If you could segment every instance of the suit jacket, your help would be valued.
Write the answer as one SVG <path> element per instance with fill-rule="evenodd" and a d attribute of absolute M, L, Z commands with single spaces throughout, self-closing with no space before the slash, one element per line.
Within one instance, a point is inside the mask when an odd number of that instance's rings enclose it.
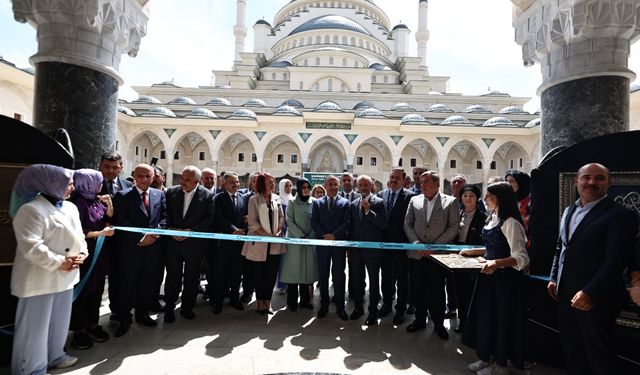
<path fill-rule="evenodd" d="M 350 204 L 351 220 L 351 224 L 350 239 L 357 241 L 383 241 L 385 233 L 388 227 L 388 216 L 385 202 L 380 198 L 371 194 L 368 201 L 372 204 L 369 211 L 366 215 L 361 208 L 362 197 L 358 198 Z M 363 249 L 369 255 L 384 256 L 384 251 L 373 249 Z"/>
<path fill-rule="evenodd" d="M 404 229 L 409 241 L 414 243 L 419 242 L 429 244 L 433 244 L 438 243 L 443 244 L 452 243 L 458 234 L 458 230 L 460 221 L 459 206 L 457 199 L 451 196 L 439 193 L 435 197 L 435 204 L 430 219 L 427 221 L 427 200 L 424 194 L 412 197 L 407 210 L 404 221 Z M 408 257 L 415 259 L 421 258 L 417 251 L 408 251 Z"/>
<path fill-rule="evenodd" d="M 150 213 L 147 215 L 141 196 L 138 192 L 137 188 L 135 187 L 116 193 L 114 197 L 114 223 L 118 226 L 149 228 L 165 228 L 167 215 L 166 208 L 165 193 L 157 189 L 152 188 L 148 188 Z M 139 251 L 137 244 L 142 238 L 143 234 L 121 231 L 117 231 L 116 234 L 118 248 L 125 251 Z M 162 241 L 157 241 L 150 247 L 160 249 Z"/>
<path fill-rule="evenodd" d="M 628 263 L 635 241 L 637 222 L 635 215 L 627 209 L 619 205 L 607 197 L 598 203 L 589 211 L 576 228 L 571 237 L 567 238 L 569 221 L 576 208 L 574 203 L 564 211 L 561 226 L 561 233 L 554 259 L 551 272 L 551 279 L 558 283 L 558 290 L 564 289 L 564 295 L 572 296 L 577 292 L 581 290 L 592 298 L 595 306 L 601 308 L 609 307 L 614 308 L 619 307 L 620 298 L 624 295 L 624 285 L 622 281 L 622 270 Z"/>
<path fill-rule="evenodd" d="M 416 194 L 409 189 L 402 188 L 399 191 L 392 209 L 388 214 L 389 218 L 389 224 L 384 236 L 384 242 L 401 243 L 406 243 L 408 240 L 404 230 L 404 220 L 409 203 L 412 197 Z M 378 194 L 384 201 L 387 208 L 392 191 L 391 189 L 385 189 Z"/>
<path fill-rule="evenodd" d="M 352 190 L 351 195 L 349 201 L 350 203 L 361 197 L 361 194 L 357 192 L 354 190 Z M 341 191 L 337 194 L 341 197 L 344 198 L 346 198 L 347 194 L 343 191 Z"/>
<path fill-rule="evenodd" d="M 132 183 L 127 180 L 120 177 L 116 177 L 116 179 L 114 179 L 114 194 L 120 191 L 123 191 L 129 189 L 133 187 Z M 106 184 L 106 180 L 103 180 L 103 182 L 101 190 L 99 194 L 102 195 L 107 194 L 108 192 Z"/>
<path fill-rule="evenodd" d="M 181 186 L 177 185 L 167 189 L 166 193 L 167 219 L 167 227 L 177 229 L 189 229 L 193 231 L 203 232 L 210 231 L 214 220 L 215 215 L 213 193 L 201 185 L 197 185 L 192 199 L 185 215 L 183 217 L 184 203 L 184 192 Z M 206 247 L 207 243 L 207 239 L 188 238 L 183 241 L 177 241 L 169 236 L 167 244 L 169 249 L 174 249 L 189 246 Z"/>
<path fill-rule="evenodd" d="M 236 207 L 234 208 L 232 200 L 228 193 L 226 191 L 215 196 L 215 203 L 216 219 L 214 225 L 214 231 L 221 233 L 231 234 L 238 229 L 247 229 L 247 223 L 245 223 L 244 218 L 247 214 L 249 196 L 241 194 L 238 190 L 236 194 Z"/>
<path fill-rule="evenodd" d="M 487 219 L 487 214 L 483 211 L 476 208 L 473 216 L 470 222 L 468 223 L 469 227 L 465 240 L 465 244 L 472 245 L 483 245 L 482 232 L 484 226 Z M 461 214 L 462 217 L 462 211 Z"/>
<path fill-rule="evenodd" d="M 249 199 L 248 204 L 248 235 L 258 235 L 257 231 L 261 228 L 272 234 L 283 231 L 285 220 L 279 196 L 272 193 L 270 203 L 272 207 L 272 215 L 271 220 L 273 224 L 270 223 L 267 201 L 264 196 L 260 194 L 256 194 Z M 286 245 L 282 244 L 261 242 L 252 242 L 248 241 L 243 244 L 242 254 L 249 260 L 260 262 L 266 261 L 267 257 L 267 251 L 271 254 L 281 254 L 286 253 Z"/>
<path fill-rule="evenodd" d="M 333 211 L 329 213 L 328 202 L 328 196 L 325 196 L 313 202 L 311 221 L 311 225 L 318 239 L 322 239 L 324 234 L 332 233 L 336 240 L 347 240 L 348 234 L 350 227 L 350 216 L 349 203 L 347 199 L 337 196 L 335 198 Z"/>

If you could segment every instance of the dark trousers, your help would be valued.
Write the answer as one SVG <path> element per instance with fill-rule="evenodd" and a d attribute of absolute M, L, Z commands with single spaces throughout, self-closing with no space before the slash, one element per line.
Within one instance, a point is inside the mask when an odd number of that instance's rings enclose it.
<path fill-rule="evenodd" d="M 220 240 L 210 240 L 207 248 L 205 251 L 206 275 L 207 281 L 206 291 L 211 301 L 213 301 L 214 295 L 214 291 L 216 279 L 215 273 L 216 267 L 215 263 L 218 251 L 219 245 Z"/>
<path fill-rule="evenodd" d="M 464 325 L 466 321 L 470 303 L 477 275 L 477 272 L 457 271 L 452 273 L 453 277 L 455 293 L 457 303 L 458 317 L 460 323 Z"/>
<path fill-rule="evenodd" d="M 98 324 L 100 315 L 100 307 L 105 284 L 106 268 L 99 263 L 105 263 L 109 260 L 104 257 L 102 252 L 97 262 L 92 273 L 86 283 L 83 289 L 73 303 L 70 324 L 70 330 L 77 331 L 90 328 Z M 91 258 L 88 258 L 84 264 L 80 268 L 80 279 L 83 279 L 91 264 Z"/>
<path fill-rule="evenodd" d="M 229 290 L 229 298 L 232 303 L 239 303 L 239 293 L 240 283 L 244 259 L 241 254 L 243 242 L 235 241 L 221 241 L 220 246 L 215 255 L 213 295 L 213 300 L 214 304 L 222 304 L 227 293 Z"/>
<path fill-rule="evenodd" d="M 558 297 L 559 322 L 562 344 L 566 362 L 566 370 L 568 374 L 612 374 L 617 373 L 616 366 L 615 344 L 613 338 L 615 319 L 619 311 L 613 306 L 601 306 L 588 311 L 581 311 L 571 307 L 571 301 L 573 294 L 566 293 L 561 290 Z M 614 303 L 613 305 L 622 306 Z"/>
<path fill-rule="evenodd" d="M 455 289 L 455 283 L 453 273 L 444 271 L 446 287 L 446 309 L 453 311 L 458 308 L 458 303 L 456 294 Z"/>
<path fill-rule="evenodd" d="M 445 304 L 445 277 L 444 270 L 429 257 L 425 257 L 419 260 L 413 259 L 409 260 L 412 272 L 411 279 L 411 288 L 414 294 L 416 308 L 415 321 L 426 324 L 427 312 L 428 311 L 435 325 L 442 325 L 444 320 Z"/>
<path fill-rule="evenodd" d="M 177 244 L 175 240 L 170 239 L 171 243 L 166 248 L 164 256 L 164 261 L 166 269 L 165 292 L 165 308 L 173 309 L 178 299 L 179 294 L 182 288 L 182 310 L 191 310 L 195 307 L 197 294 L 197 290 L 200 280 L 200 271 L 205 248 L 199 244 L 188 243 L 194 239 L 188 239 Z"/>
<path fill-rule="evenodd" d="M 287 306 L 292 307 L 298 307 L 298 295 L 300 298 L 299 304 L 303 305 L 307 305 L 311 302 L 310 289 L 311 284 L 287 284 Z"/>
<path fill-rule="evenodd" d="M 244 259 L 242 267 L 242 283 L 243 296 L 248 295 L 246 296 L 251 296 L 255 291 L 255 282 L 251 270 L 251 266 L 248 260 Z"/>
<path fill-rule="evenodd" d="M 118 261 L 116 241 L 112 236 L 105 239 L 103 247 L 104 256 L 106 257 L 108 265 L 108 270 L 107 274 L 108 282 L 108 289 L 109 307 L 111 312 L 114 313 L 118 312 L 117 305 L 118 300 L 117 293 L 118 289 L 117 284 L 119 277 Z"/>
<path fill-rule="evenodd" d="M 352 257 L 352 261 L 355 293 L 353 297 L 356 309 L 363 308 L 365 289 L 365 278 L 367 273 L 369 276 L 369 302 L 368 311 L 374 313 L 378 311 L 378 306 L 380 299 L 380 274 L 384 258 L 383 254 L 372 254 L 380 250 L 368 249 L 350 249 L 350 253 Z"/>
<path fill-rule="evenodd" d="M 322 307 L 328 307 L 330 303 L 329 290 L 329 276 L 331 275 L 334 288 L 334 296 L 337 311 L 344 311 L 345 307 L 345 277 L 346 251 L 344 248 L 322 247 L 316 247 L 319 275 L 319 285 L 321 297 L 321 303 Z"/>
<path fill-rule="evenodd" d="M 406 311 L 406 306 L 409 300 L 409 287 L 408 264 L 408 259 L 405 251 L 397 250 L 385 250 L 384 259 L 382 265 L 382 292 L 384 304 L 392 305 L 396 291 L 397 284 L 397 292 L 396 311 L 401 312 Z"/>
<path fill-rule="evenodd" d="M 165 276 L 165 264 L 164 259 L 164 255 L 161 255 L 161 261 L 157 264 L 153 278 L 152 288 L 151 303 L 154 304 L 158 303 L 160 299 L 160 292 Z"/>
<path fill-rule="evenodd" d="M 153 245 L 148 247 L 138 247 L 133 251 L 127 251 L 131 248 L 119 249 L 117 254 L 118 258 L 119 277 L 117 282 L 118 290 L 117 315 L 119 320 L 124 321 L 131 319 L 131 309 L 135 306 L 135 310 L 136 316 L 143 316 L 148 314 L 150 305 L 152 300 L 152 293 L 157 272 L 162 262 L 161 246 Z"/>
<path fill-rule="evenodd" d="M 274 287 L 276 282 L 278 269 L 280 262 L 281 254 L 268 254 L 265 262 L 257 262 L 248 260 L 248 264 L 252 275 L 252 279 L 255 281 L 256 297 L 257 300 L 271 300 Z"/>

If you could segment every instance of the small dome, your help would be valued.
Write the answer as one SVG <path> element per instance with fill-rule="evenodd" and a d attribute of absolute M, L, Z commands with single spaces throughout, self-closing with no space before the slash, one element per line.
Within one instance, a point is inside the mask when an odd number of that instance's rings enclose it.
<path fill-rule="evenodd" d="M 235 111 L 227 118 L 234 118 L 253 119 L 257 119 L 257 118 L 256 114 L 252 111 L 247 109 L 240 109 Z"/>
<path fill-rule="evenodd" d="M 167 103 L 168 104 L 174 104 L 191 105 L 195 105 L 196 103 L 193 99 L 186 97 L 182 96 L 178 96 Z"/>
<path fill-rule="evenodd" d="M 498 96 L 505 97 L 509 97 L 511 96 L 507 93 L 503 93 L 499 91 L 495 90 L 486 93 L 479 96 Z"/>
<path fill-rule="evenodd" d="M 294 107 L 286 105 L 281 105 L 283 106 L 278 107 L 273 114 L 278 115 L 294 115 L 299 116 L 302 114 Z"/>
<path fill-rule="evenodd" d="M 356 113 L 356 117 L 371 117 L 378 118 L 383 117 L 381 118 L 386 118 L 386 117 L 383 112 L 375 108 L 371 107 L 370 108 L 366 108 Z"/>
<path fill-rule="evenodd" d="M 206 105 L 218 105 L 229 106 L 232 104 L 227 99 L 219 97 L 214 97 L 216 98 L 213 98 L 206 103 Z"/>
<path fill-rule="evenodd" d="M 161 104 L 160 100 L 152 96 L 144 95 L 140 95 L 137 99 L 132 102 L 132 103 L 141 104 Z"/>
<path fill-rule="evenodd" d="M 326 101 L 321 103 L 315 108 L 315 110 L 326 111 L 342 111 L 341 107 L 337 104 L 334 102 L 330 101 Z"/>
<path fill-rule="evenodd" d="M 296 108 L 304 108 L 304 105 L 299 101 L 295 99 L 289 99 L 285 101 L 279 106 L 290 106 Z"/>
<path fill-rule="evenodd" d="M 420 123 L 429 124 L 429 122 L 422 116 L 418 114 L 412 113 L 413 114 L 408 114 L 404 116 L 401 120 L 401 124 L 412 123 Z"/>
<path fill-rule="evenodd" d="M 538 126 L 540 126 L 541 122 L 541 120 L 540 118 L 536 118 L 532 120 L 531 120 L 523 126 L 525 127 L 523 128 L 532 128 Z"/>
<path fill-rule="evenodd" d="M 462 116 L 458 115 L 453 115 L 455 116 L 450 116 L 443 120 L 440 124 L 441 125 L 473 125 L 468 119 Z"/>
<path fill-rule="evenodd" d="M 35 69 L 33 67 L 29 66 L 27 67 L 21 69 L 21 70 L 32 75 L 35 75 Z"/>
<path fill-rule="evenodd" d="M 405 29 L 409 30 L 410 29 L 406 26 L 408 25 L 403 24 L 399 24 L 395 26 L 392 29 L 392 31 L 394 31 L 398 29 Z"/>
<path fill-rule="evenodd" d="M 415 111 L 415 109 L 408 104 L 409 103 L 397 103 L 393 106 L 392 111 Z"/>
<path fill-rule="evenodd" d="M 479 105 L 475 104 L 477 105 L 472 105 L 467 107 L 465 110 L 466 113 L 482 113 L 480 114 L 493 113 L 485 107 L 481 105 Z"/>
<path fill-rule="evenodd" d="M 380 63 L 374 63 L 369 66 L 370 69 L 373 69 L 377 71 L 382 71 L 386 70 L 387 71 L 391 71 L 391 68 L 387 66 Z"/>
<path fill-rule="evenodd" d="M 256 21 L 255 25 L 265 25 L 271 27 L 270 23 L 263 19 L 259 19 L 261 20 Z"/>
<path fill-rule="evenodd" d="M 337 15 L 324 15 L 312 19 L 302 24 L 292 31 L 289 35 L 293 35 L 299 33 L 312 30 L 329 29 L 347 30 L 360 33 L 371 36 L 370 32 L 366 30 L 363 26 L 352 20 L 346 17 Z"/>
<path fill-rule="evenodd" d="M 140 115 L 142 116 L 159 117 L 171 117 L 175 118 L 176 117 L 175 113 L 168 109 L 164 107 L 153 107 L 146 112 Z"/>
<path fill-rule="evenodd" d="M 251 107 L 265 107 L 267 106 L 265 102 L 264 101 L 260 99 L 254 98 L 255 99 L 251 99 L 244 103 L 242 106 Z"/>
<path fill-rule="evenodd" d="M 631 84 L 633 85 L 630 85 L 630 93 L 634 93 L 638 91 L 640 91 L 640 85 L 635 84 Z M 26 69 L 33 69 L 31 68 L 26 68 L 22 70 L 25 70 L 26 72 Z"/>
<path fill-rule="evenodd" d="M 374 104 L 368 101 L 363 101 L 361 102 L 360 102 L 353 107 L 353 110 L 360 110 L 368 108 L 376 108 Z"/>
<path fill-rule="evenodd" d="M 164 81 L 160 83 L 158 83 L 152 84 L 152 87 L 161 87 L 165 86 L 177 88 L 180 86 L 177 86 L 173 80 L 170 81 Z"/>
<path fill-rule="evenodd" d="M 280 68 L 285 68 L 293 65 L 291 64 L 293 63 L 286 61 L 277 61 L 279 62 L 275 62 L 269 65 L 269 67 Z"/>
<path fill-rule="evenodd" d="M 482 126 L 485 127 L 506 126 L 511 127 L 515 126 L 512 121 L 504 117 L 493 117 L 484 122 Z"/>
<path fill-rule="evenodd" d="M 440 96 L 445 95 L 441 92 L 437 91 L 431 91 L 427 94 L 429 95 L 433 95 Z"/>
<path fill-rule="evenodd" d="M 190 114 L 185 117 L 196 117 L 215 118 L 219 118 L 213 112 L 208 109 L 199 107 L 192 110 Z"/>
<path fill-rule="evenodd" d="M 524 111 L 521 107 L 517 106 L 509 106 L 500 110 L 500 113 L 503 114 L 529 114 L 528 112 Z"/>
<path fill-rule="evenodd" d="M 444 104 L 433 104 L 426 110 L 429 112 L 454 112 Z"/>
<path fill-rule="evenodd" d="M 118 112 L 125 114 L 132 117 L 136 117 L 136 116 L 135 112 L 130 109 L 129 108 L 119 104 L 117 108 Z"/>

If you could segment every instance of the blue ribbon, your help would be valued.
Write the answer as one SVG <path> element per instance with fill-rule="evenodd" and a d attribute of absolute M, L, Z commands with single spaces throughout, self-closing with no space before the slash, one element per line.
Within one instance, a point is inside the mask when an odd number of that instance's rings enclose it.
<path fill-rule="evenodd" d="M 334 240 L 309 239 L 265 236 L 240 235 L 217 233 L 147 228 L 126 227 L 116 226 L 115 229 L 118 230 L 143 234 L 151 234 L 194 238 L 226 240 L 248 242 L 261 242 L 287 244 L 319 246 L 380 249 L 431 251 L 443 251 L 458 252 L 467 249 L 477 248 L 477 246 L 463 245 L 439 244 L 428 244 L 420 243 L 416 244 L 404 243 L 395 243 L 364 241 Z"/>
<path fill-rule="evenodd" d="M 99 236 L 96 241 L 96 245 L 92 257 L 91 264 L 88 270 L 85 274 L 80 282 L 74 286 L 73 294 L 73 298 L 74 302 L 77 299 L 88 280 L 99 257 L 105 238 L 104 236 Z"/>
<path fill-rule="evenodd" d="M 548 282 L 551 280 L 549 276 L 533 275 L 529 275 L 529 278 L 535 279 L 543 281 Z"/>

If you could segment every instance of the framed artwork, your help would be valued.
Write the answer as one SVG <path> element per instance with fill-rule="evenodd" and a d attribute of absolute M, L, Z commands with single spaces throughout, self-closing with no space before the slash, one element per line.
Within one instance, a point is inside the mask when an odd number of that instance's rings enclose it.
<path fill-rule="evenodd" d="M 629 171 L 627 172 L 610 172 L 611 184 L 607 194 L 618 203 L 630 209 L 640 218 L 640 172 Z M 576 172 L 562 172 L 559 179 L 560 189 L 559 209 L 560 219 L 565 208 L 578 199 L 577 191 L 575 181 L 577 174 Z M 616 322 L 617 325 L 640 329 L 640 307 L 637 306 L 628 298 Z M 628 282 L 628 275 L 626 271 L 623 278 Z"/>

